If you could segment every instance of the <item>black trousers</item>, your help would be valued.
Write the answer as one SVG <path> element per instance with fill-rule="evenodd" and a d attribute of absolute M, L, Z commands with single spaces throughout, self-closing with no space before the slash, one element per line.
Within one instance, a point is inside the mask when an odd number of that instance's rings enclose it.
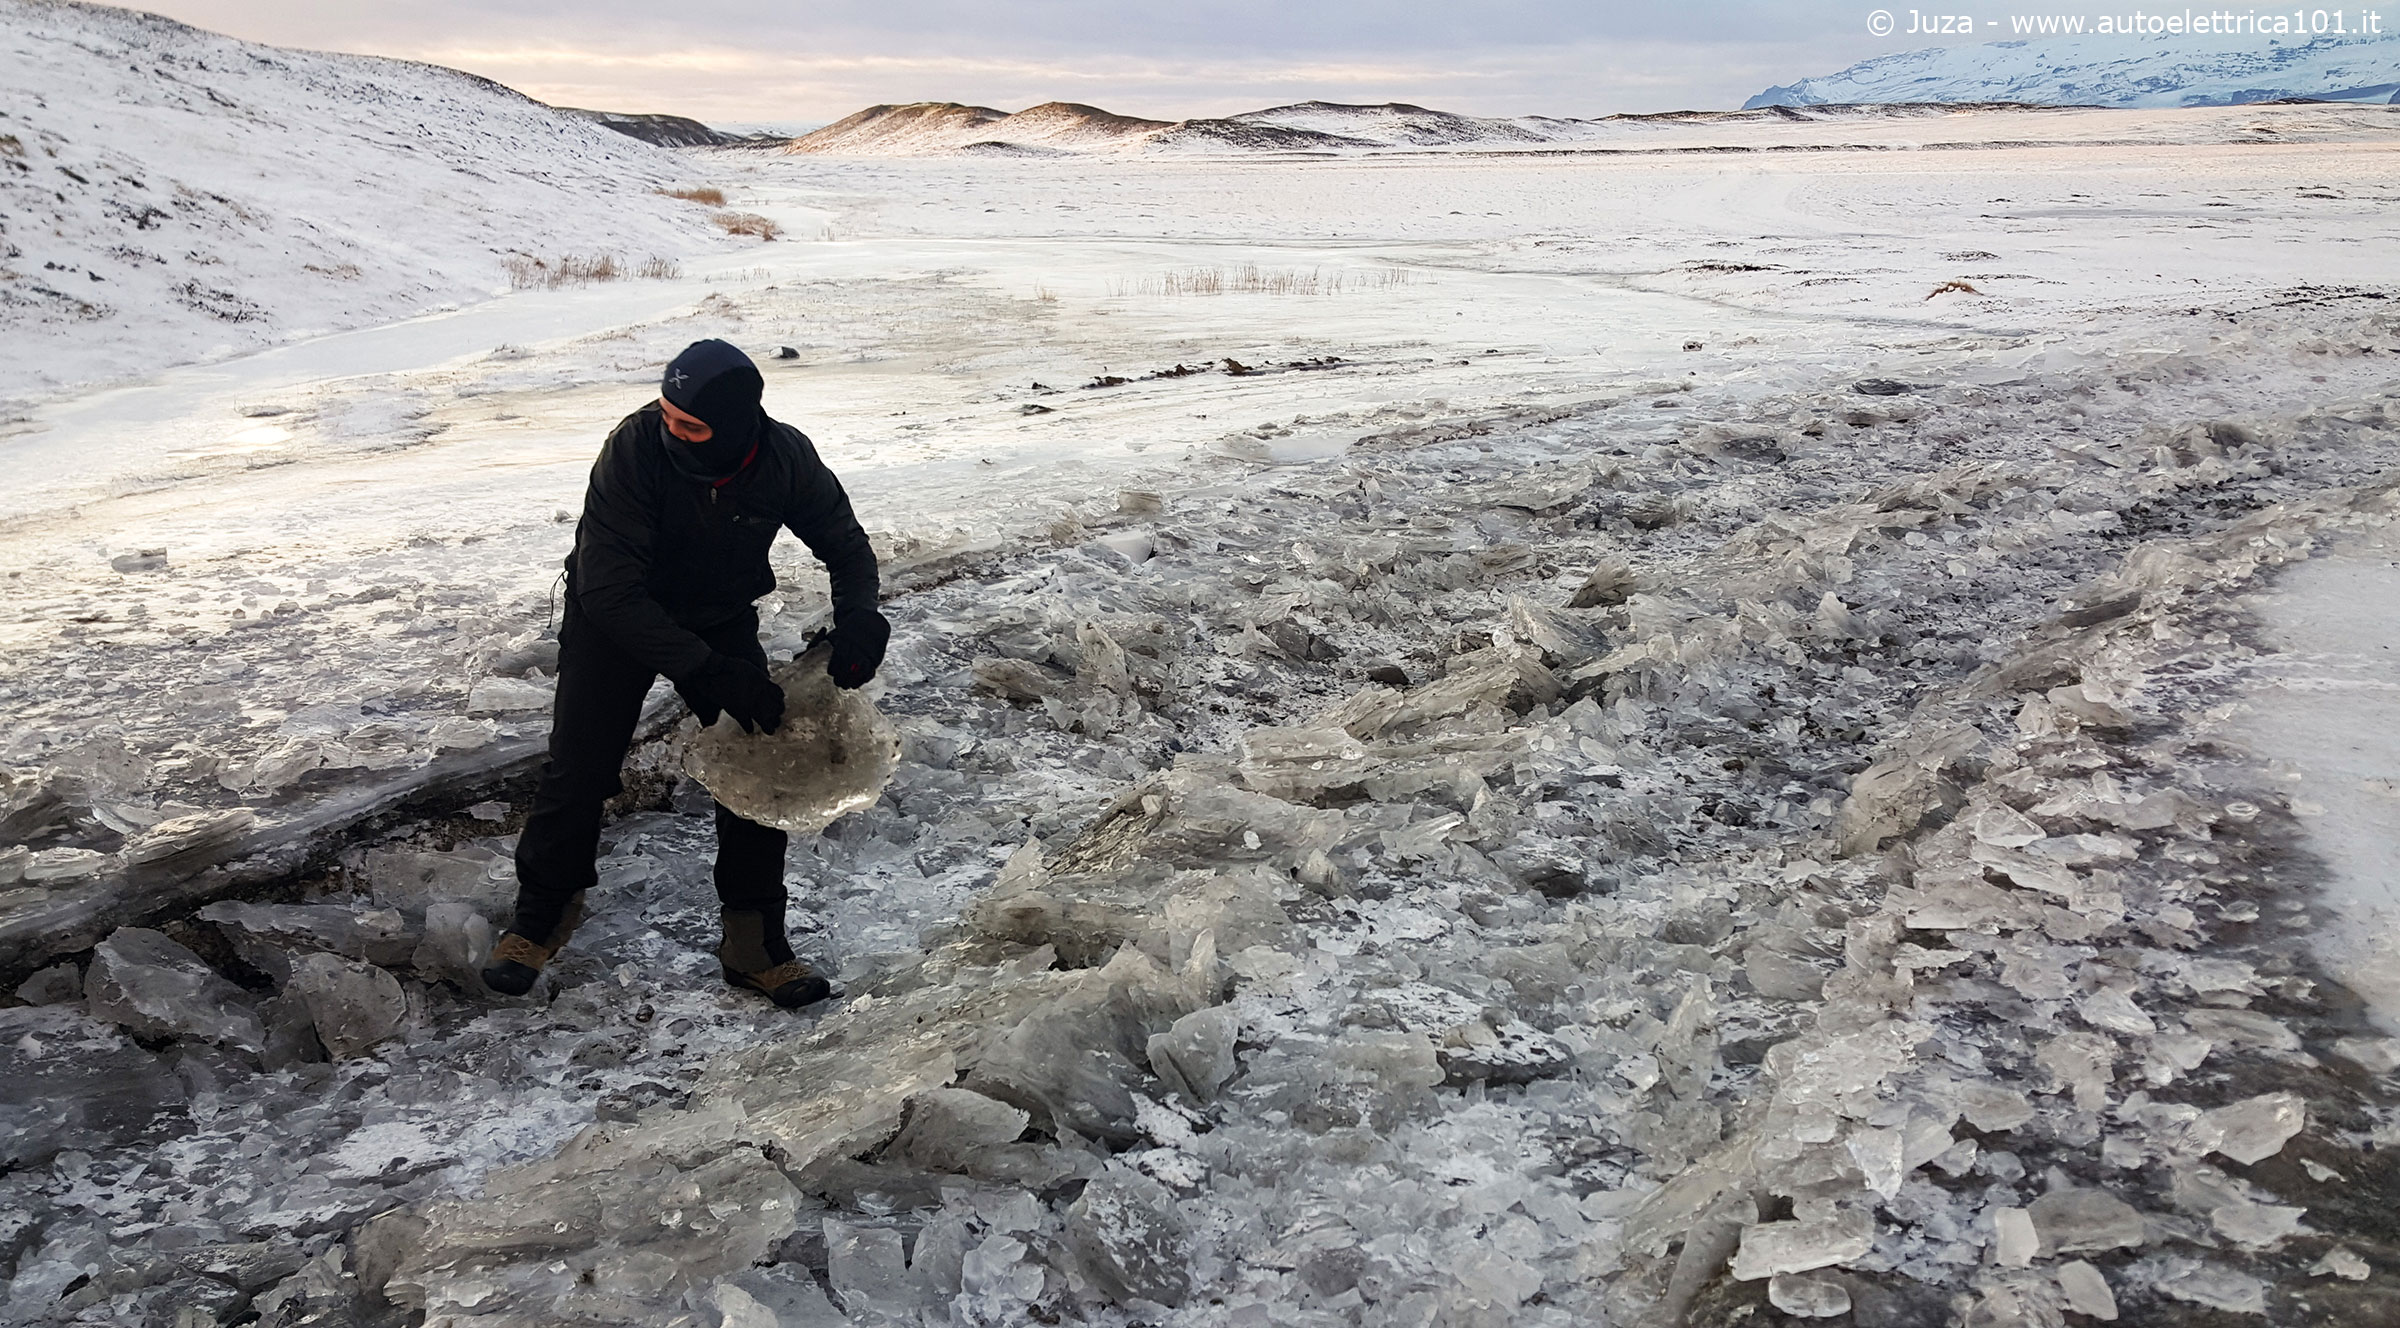
<path fill-rule="evenodd" d="M 519 886 L 513 930 L 538 942 L 551 935 L 574 895 L 596 884 L 596 857 L 604 802 L 623 790 L 621 771 L 645 698 L 657 674 L 632 659 L 582 613 L 569 592 L 559 634 L 560 656 L 548 757 L 515 857 Z M 763 911 L 778 935 L 785 911 L 784 862 L 788 834 L 738 816 L 720 803 L 715 808 L 718 843 L 714 880 L 723 909 Z M 754 610 L 699 633 L 714 651 L 766 665 Z"/>

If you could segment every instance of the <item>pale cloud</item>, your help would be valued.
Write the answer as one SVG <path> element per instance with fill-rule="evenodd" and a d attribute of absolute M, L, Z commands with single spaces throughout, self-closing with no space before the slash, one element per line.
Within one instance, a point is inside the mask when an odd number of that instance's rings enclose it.
<path fill-rule="evenodd" d="M 477 71 L 550 101 L 597 97 L 627 109 L 643 109 L 663 96 L 692 113 L 746 118 L 807 117 L 830 119 L 873 101 L 933 99 L 987 101 L 1010 110 L 1041 100 L 1105 101 L 1113 110 L 1157 116 L 1217 114 L 1252 108 L 1263 98 L 1289 100 L 1315 97 L 1437 101 L 1456 109 L 1502 113 L 1591 113 L 1613 96 L 1677 91 L 1678 77 L 1670 63 L 1620 48 L 1597 47 L 1522 53 L 1482 52 L 1467 60 L 1240 59 L 1164 60 L 1116 55 L 1049 57 L 862 54 L 800 54 L 719 48 L 635 51 L 558 46 L 509 48 L 436 45 L 407 52 L 410 57 Z"/>

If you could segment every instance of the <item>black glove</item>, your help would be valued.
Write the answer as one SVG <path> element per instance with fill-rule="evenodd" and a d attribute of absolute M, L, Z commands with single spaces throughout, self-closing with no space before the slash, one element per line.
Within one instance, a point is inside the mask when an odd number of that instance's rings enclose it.
<path fill-rule="evenodd" d="M 693 681 L 687 680 L 674 683 L 678 693 L 703 727 L 713 724 L 721 716 L 722 708 L 697 689 Z"/>
<path fill-rule="evenodd" d="M 854 689 L 864 685 L 874 677 L 884 657 L 891 630 L 887 619 L 877 611 L 871 609 L 837 623 L 831 637 L 827 672 L 839 688 Z"/>
<path fill-rule="evenodd" d="M 714 652 L 702 667 L 675 685 L 704 725 L 714 722 L 721 711 L 735 719 L 746 733 L 775 732 L 782 722 L 785 706 L 784 691 L 755 662 Z"/>

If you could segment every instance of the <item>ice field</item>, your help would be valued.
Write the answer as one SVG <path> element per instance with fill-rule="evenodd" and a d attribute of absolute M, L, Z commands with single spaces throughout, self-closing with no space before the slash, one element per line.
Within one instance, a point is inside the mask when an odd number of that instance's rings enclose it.
<path fill-rule="evenodd" d="M 177 327 L 111 332 L 127 365 L 14 399 L 0 430 L 0 968 L 0 1314 L 7 1322 L 513 1325 L 1150 1324 L 2385 1324 L 2400 1314 L 2400 1008 L 2389 980 L 2394 463 L 2400 460 L 2400 107 L 2296 105 L 2177 111 L 1988 111 L 1806 123 L 1692 117 L 1522 152 L 871 158 L 629 148 L 630 191 L 705 184 L 782 231 L 766 244 L 650 212 L 616 244 L 673 259 L 674 275 L 510 292 L 494 261 L 322 336 L 314 313 L 213 357 Z M 770 412 L 812 435 L 883 554 L 895 640 L 876 696 L 904 737 L 891 790 L 791 854 L 794 938 L 847 994 L 797 1020 L 716 983 L 705 802 L 677 772 L 688 724 L 666 686 L 605 844 L 596 914 L 532 999 L 495 1002 L 471 976 L 513 891 L 507 855 L 547 716 L 554 581 L 597 444 L 684 343 L 716 335 L 760 358 Z M 785 540 L 765 635 L 788 654 L 822 609 L 822 578 Z M 11 354 L 87 356 L 90 327 L 12 323 Z"/>

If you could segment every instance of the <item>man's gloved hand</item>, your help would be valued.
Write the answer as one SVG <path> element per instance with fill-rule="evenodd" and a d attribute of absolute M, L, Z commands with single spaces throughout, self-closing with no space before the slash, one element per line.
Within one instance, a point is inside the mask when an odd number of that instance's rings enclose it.
<path fill-rule="evenodd" d="M 702 667 L 676 685 L 703 724 L 713 723 L 720 711 L 734 718 L 747 733 L 777 731 L 785 712 L 784 692 L 762 668 L 748 660 L 714 652 Z"/>
<path fill-rule="evenodd" d="M 827 672 L 839 688 L 852 689 L 862 686 L 874 677 L 884 657 L 891 631 L 889 623 L 880 612 L 871 609 L 838 622 L 831 636 Z"/>
<path fill-rule="evenodd" d="M 723 709 L 698 687 L 697 679 L 699 675 L 696 673 L 689 678 L 674 682 L 676 690 L 703 727 L 713 724 L 721 715 Z"/>

